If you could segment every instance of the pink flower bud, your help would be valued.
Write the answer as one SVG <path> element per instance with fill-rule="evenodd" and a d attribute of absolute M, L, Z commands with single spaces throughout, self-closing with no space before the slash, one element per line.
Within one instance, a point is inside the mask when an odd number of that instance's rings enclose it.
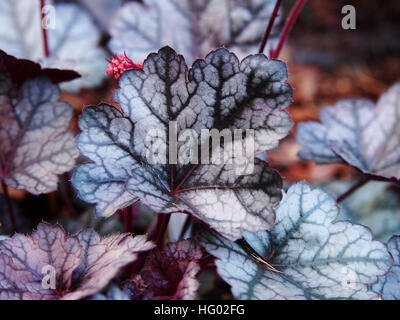
<path fill-rule="evenodd" d="M 105 70 L 108 75 L 114 75 L 115 79 L 119 79 L 125 71 L 129 70 L 136 69 L 142 70 L 142 62 L 135 64 L 132 60 L 127 57 L 125 53 L 120 53 L 122 54 L 116 55 L 115 55 L 110 62 L 110 60 L 106 59 L 109 63 L 109 67 Z"/>

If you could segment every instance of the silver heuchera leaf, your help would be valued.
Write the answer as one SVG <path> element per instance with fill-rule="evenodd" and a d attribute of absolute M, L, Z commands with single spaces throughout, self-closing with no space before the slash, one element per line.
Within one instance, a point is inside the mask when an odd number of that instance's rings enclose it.
<path fill-rule="evenodd" d="M 153 245 L 145 240 L 145 236 L 138 236 L 134 238 L 127 234 L 118 234 L 101 239 L 92 229 L 84 230 L 76 236 L 67 236 L 61 226 L 41 223 L 31 236 L 16 234 L 11 238 L 0 241 L 0 299 L 80 299 L 96 293 L 102 290 L 123 266 L 135 260 L 138 252 L 153 249 Z"/>
<path fill-rule="evenodd" d="M 73 111 L 71 106 L 64 102 L 59 102 L 59 86 L 52 84 L 47 78 L 38 78 L 26 81 L 21 88 L 14 87 L 5 75 L 0 73 L 0 177 L 10 186 L 17 189 L 24 189 L 33 194 L 47 193 L 57 189 L 58 175 L 68 171 L 74 166 L 74 160 L 78 157 L 79 153 L 75 145 L 73 133 L 68 130 Z"/>
<path fill-rule="evenodd" d="M 361 224 L 368 227 L 372 230 L 375 239 L 386 242 L 395 234 L 400 234 L 400 199 L 396 188 L 387 183 L 371 181 L 366 184 L 355 191 L 340 203 L 340 213 L 339 220 L 349 220 L 354 223 Z M 341 195 L 351 188 L 357 182 L 353 181 L 336 181 L 323 185 L 323 188 L 337 196 Z"/>
<path fill-rule="evenodd" d="M 69 288 L 71 285 L 71 280 L 73 272 L 81 263 L 81 249 L 77 237 L 67 238 L 62 228 L 58 226 L 52 226 L 42 222 L 34 233 L 29 237 L 19 234 L 14 235 L 12 238 L 0 241 L 0 297 L 2 300 L 27 299 L 57 299 L 57 288 Z M 44 277 L 51 272 L 56 281 L 52 284 Z M 47 289 L 45 285 L 54 285 L 55 290 Z"/>
<path fill-rule="evenodd" d="M 138 199 L 157 213 L 189 212 L 231 240 L 240 238 L 242 229 L 254 232 L 271 227 L 274 222 L 273 207 L 277 205 L 281 196 L 281 177 L 261 160 L 255 160 L 253 173 L 245 176 L 236 175 L 235 163 L 205 164 L 151 164 L 147 161 L 149 150 L 152 146 L 148 134 L 153 130 L 157 130 L 159 138 L 165 140 L 166 161 L 170 160 L 168 136 L 171 122 L 175 122 L 178 137 L 186 129 L 193 129 L 200 137 L 201 129 L 254 129 L 254 152 L 258 153 L 277 146 L 279 140 L 287 135 L 292 125 L 289 115 L 283 109 L 291 102 L 292 88 L 286 83 L 287 73 L 284 63 L 276 60 L 269 60 L 263 55 L 250 56 L 239 63 L 235 55 L 224 49 L 219 49 L 209 54 L 206 59 L 197 61 L 189 72 L 182 56 L 178 55 L 170 47 L 165 47 L 156 54 L 152 54 L 144 61 L 143 70 L 132 70 L 125 72 L 120 81 L 119 100 L 122 113 L 112 106 L 104 105 L 85 108 L 79 124 L 83 132 L 77 139 L 77 144 L 82 153 L 95 163 L 79 166 L 73 177 L 72 181 L 84 201 L 97 204 L 96 210 L 99 215 L 108 216 Z M 194 142 L 203 151 L 208 140 Z M 180 141 L 176 150 L 180 150 L 184 145 Z M 221 153 L 225 152 L 221 143 Z"/>
<path fill-rule="evenodd" d="M 203 256 L 203 252 L 198 244 L 191 240 L 183 240 L 175 243 L 168 243 L 163 250 L 156 249 L 150 253 L 142 270 L 132 279 L 127 282 L 124 287 L 124 291 L 130 294 L 132 299 L 155 300 L 153 299 L 190 300 L 197 299 L 197 292 L 199 285 L 197 278 L 200 268 L 199 261 Z"/>
<path fill-rule="evenodd" d="M 137 236 L 133 238 L 128 234 L 114 234 L 101 239 L 98 234 L 91 229 L 88 229 L 77 234 L 77 237 L 82 250 L 82 263 L 74 272 L 72 280 L 77 286 L 76 290 L 63 297 L 63 299 L 74 300 L 80 299 L 91 295 L 98 292 L 108 284 L 116 275 L 121 268 L 135 260 L 139 252 L 147 251 L 154 248 L 154 244 L 146 240 L 146 236 Z"/>
<path fill-rule="evenodd" d="M 368 285 L 377 281 L 377 277 L 386 273 L 392 265 L 392 259 L 385 245 L 377 241 L 372 241 L 372 234 L 367 228 L 342 221 L 334 222 L 338 212 L 335 201 L 330 195 L 319 189 L 311 190 L 307 183 L 298 183 L 289 189 L 276 211 L 277 216 L 276 225 L 271 230 L 254 234 L 245 233 L 245 239 L 263 258 L 271 257 L 269 262 L 279 268 L 280 273 L 270 271 L 253 261 L 241 247 L 210 232 L 202 232 L 199 237 L 202 244 L 208 252 L 217 258 L 216 263 L 220 276 L 231 285 L 234 297 L 242 299 L 373 299 L 378 298 L 377 294 L 368 290 Z"/>
<path fill-rule="evenodd" d="M 124 5 L 117 14 L 110 27 L 112 38 L 109 45 L 111 50 L 115 52 L 126 52 L 129 57 L 135 61 L 143 61 L 149 52 L 153 52 L 166 45 L 170 45 L 184 56 L 189 65 L 197 58 L 203 58 L 213 49 L 224 46 L 236 53 L 241 58 L 256 51 L 275 5 L 275 0 L 194 0 L 146 0 L 144 4 L 132 2 Z M 269 46 L 274 43 L 277 36 L 276 26 L 272 32 L 269 42 Z"/>
<path fill-rule="evenodd" d="M 48 36 L 50 56 L 45 58 L 42 35 L 41 24 L 40 0 L 2 0 L 0 4 L 0 48 L 19 58 L 24 58 L 40 62 L 45 67 L 72 69 L 80 73 L 83 77 L 61 85 L 64 90 L 76 91 L 83 87 L 92 87 L 98 85 L 106 75 L 105 70 L 107 66 L 105 51 L 99 47 L 100 33 L 88 13 L 76 4 L 58 4 L 54 6 L 55 12 L 46 12 L 49 25 L 47 30 Z"/>
<path fill-rule="evenodd" d="M 381 97 L 375 107 L 372 101 L 364 99 L 353 99 L 341 100 L 333 107 L 326 107 L 322 109 L 320 115 L 321 123 L 313 122 L 307 122 L 300 124 L 297 139 L 305 148 L 298 153 L 303 158 L 321 163 L 328 163 L 344 161 L 365 173 L 388 179 L 400 179 L 400 83 L 396 83 L 386 92 Z"/>
<path fill-rule="evenodd" d="M 94 17 L 98 24 L 106 31 L 107 31 L 115 13 L 116 13 L 121 6 L 124 0 L 95 0 L 97 1 L 89 0 L 79 0 L 80 3 L 87 8 Z"/>
<path fill-rule="evenodd" d="M 379 278 L 379 283 L 372 285 L 372 290 L 379 292 L 384 300 L 400 300 L 400 293 L 399 289 L 400 281 L 400 236 L 393 236 L 388 243 L 388 248 L 394 259 L 394 264 L 392 268 L 388 274 Z"/>

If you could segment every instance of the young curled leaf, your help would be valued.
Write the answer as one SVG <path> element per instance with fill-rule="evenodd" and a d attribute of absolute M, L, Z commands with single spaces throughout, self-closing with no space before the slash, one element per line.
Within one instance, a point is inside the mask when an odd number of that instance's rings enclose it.
<path fill-rule="evenodd" d="M 276 147 L 280 139 L 287 135 L 293 124 L 285 109 L 291 101 L 292 89 L 286 82 L 287 72 L 283 61 L 269 60 L 263 55 L 249 56 L 240 63 L 234 54 L 222 48 L 212 52 L 203 60 L 198 60 L 189 71 L 184 59 L 168 46 L 144 60 L 143 70 L 128 70 L 121 77 L 118 95 L 122 113 L 112 106 L 106 105 L 85 108 L 79 124 L 82 131 L 77 140 L 77 144 L 82 154 L 95 163 L 79 166 L 72 180 L 82 199 L 91 203 L 97 203 L 96 211 L 99 215 L 108 216 L 138 199 L 157 213 L 187 212 L 207 224 L 229 239 L 234 240 L 242 237 L 242 230 L 254 232 L 271 227 L 274 222 L 274 208 L 280 200 L 281 177 L 264 162 L 254 158 L 254 154 Z M 236 129 L 254 130 L 254 152 L 242 153 L 245 161 L 241 168 L 247 175 L 237 175 L 238 165 L 236 155 L 232 155 L 231 161 L 221 157 L 228 153 L 229 146 L 225 148 L 225 138 L 210 142 L 210 136 L 202 136 L 203 129 L 207 131 L 214 129 L 221 133 L 225 128 L 231 138 Z M 212 147 L 210 154 L 219 156 L 220 162 L 214 162 L 211 157 L 203 157 L 204 152 Z M 189 152 L 187 140 L 182 139 L 188 128 L 192 137 Z M 241 146 L 247 145 L 247 136 L 242 142 Z M 176 142 L 176 153 L 171 147 Z M 170 133 L 175 130 L 176 136 Z M 171 161 L 175 156 L 177 161 Z"/>
<path fill-rule="evenodd" d="M 400 179 L 400 83 L 396 83 L 386 92 L 380 98 L 376 106 L 370 100 L 362 99 L 350 99 L 338 101 L 335 106 L 322 108 L 320 115 L 321 123 L 315 122 L 300 123 L 297 139 L 304 147 L 299 154 L 302 158 L 322 163 L 346 162 L 364 173 L 386 179 Z"/>
<path fill-rule="evenodd" d="M 0 299 L 36 299 L 81 299 L 99 292 L 111 281 L 122 267 L 135 260 L 139 252 L 152 249 L 154 245 L 146 241 L 145 235 L 133 237 L 127 234 L 118 234 L 106 237 L 102 239 L 91 229 L 84 230 L 74 236 L 68 236 L 59 225 L 51 225 L 47 223 L 41 223 L 30 237 L 18 233 L 11 238 L 0 241 Z"/>
<path fill-rule="evenodd" d="M 197 298 L 197 290 L 199 286 L 197 279 L 200 268 L 199 262 L 203 255 L 201 248 L 196 243 L 191 240 L 184 240 L 174 243 L 168 243 L 163 250 L 158 249 L 154 249 L 147 258 L 146 262 L 140 273 L 126 283 L 124 287 L 124 291 L 130 294 L 132 299 L 141 299 L 148 300 L 161 299 L 184 300 L 192 300 Z"/>
<path fill-rule="evenodd" d="M 153 0 L 146 0 L 143 4 L 132 2 L 125 4 L 117 13 L 110 26 L 110 32 L 112 36 L 109 46 L 113 52 L 126 52 L 130 58 L 136 61 L 143 61 L 147 54 L 167 45 L 171 46 L 184 55 L 188 64 L 193 63 L 198 58 L 203 58 L 213 49 L 223 46 L 233 51 L 240 57 L 256 52 L 267 24 L 270 18 L 275 4 L 275 0 L 251 0 L 247 1 L 237 0 L 165 0 L 161 1 Z M 278 35 L 277 25 L 280 19 L 278 17 L 267 46 L 275 43 Z"/>
<path fill-rule="evenodd" d="M 393 236 L 388 243 L 388 248 L 394 259 L 394 264 L 392 268 L 389 273 L 379 278 L 379 282 L 371 287 L 372 290 L 379 292 L 384 300 L 400 300 L 400 293 L 399 289 L 400 281 L 400 236 Z"/>
<path fill-rule="evenodd" d="M 68 171 L 72 168 L 79 153 L 75 145 L 73 133 L 68 131 L 70 121 L 72 117 L 72 108 L 68 103 L 58 101 L 60 94 L 58 86 L 54 84 L 47 78 L 37 78 L 27 81 L 19 88 L 13 85 L 8 77 L 0 73 L 0 179 L 4 180 L 7 185 L 16 189 L 24 189 L 33 194 L 47 193 L 57 189 L 58 175 Z"/>
<path fill-rule="evenodd" d="M 377 281 L 377 277 L 385 274 L 392 267 L 393 260 L 385 245 L 372 239 L 372 234 L 367 228 L 344 221 L 333 222 L 339 212 L 335 201 L 330 195 L 319 189 L 312 190 L 306 183 L 298 183 L 288 190 L 276 211 L 277 217 L 276 224 L 271 230 L 252 234 L 246 233 L 245 238 L 252 248 L 260 255 L 269 261 L 279 272 L 271 271 L 252 260 L 239 245 L 228 241 L 209 231 L 201 232 L 198 238 L 206 250 L 217 258 L 216 264 L 219 275 L 231 285 L 233 295 L 240 299 L 373 299 L 379 298 L 377 293 L 368 290 L 368 285 Z"/>

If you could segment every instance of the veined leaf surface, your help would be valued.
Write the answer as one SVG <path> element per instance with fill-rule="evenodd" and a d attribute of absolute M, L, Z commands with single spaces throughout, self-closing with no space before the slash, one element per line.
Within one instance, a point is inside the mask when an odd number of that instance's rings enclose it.
<path fill-rule="evenodd" d="M 0 72 L 0 179 L 4 180 L 7 185 L 16 189 L 24 189 L 33 194 L 47 193 L 57 189 L 58 175 L 68 171 L 72 168 L 79 153 L 75 145 L 73 133 L 68 131 L 70 121 L 72 117 L 72 108 L 68 103 L 58 101 L 60 93 L 57 85 L 53 84 L 46 78 L 36 78 L 25 82 L 20 88 L 13 85 L 8 77 Z"/>
<path fill-rule="evenodd" d="M 246 233 L 245 240 L 265 259 L 270 258 L 269 263 L 275 266 L 280 272 L 272 272 L 252 260 L 247 253 L 236 243 L 230 242 L 209 231 L 201 232 L 199 236 L 201 243 L 209 253 L 216 257 L 217 270 L 221 277 L 231 285 L 233 295 L 240 299 L 377 299 L 379 294 L 368 290 L 368 285 L 377 281 L 377 277 L 386 273 L 392 265 L 393 261 L 385 245 L 372 239 L 372 234 L 367 228 L 344 221 L 333 222 L 339 212 L 334 200 L 330 195 L 319 189 L 312 190 L 306 183 L 298 183 L 289 189 L 276 211 L 277 215 L 276 225 L 272 229 L 254 234 Z"/>
<path fill-rule="evenodd" d="M 62 228 L 58 225 L 51 225 L 47 223 L 41 223 L 31 236 L 16 234 L 11 238 L 0 240 L 0 298 L 10 300 L 41 299 L 45 300 L 64 299 L 68 300 L 84 298 L 99 292 L 107 285 L 122 267 L 136 259 L 139 252 L 152 249 L 154 245 L 146 240 L 146 236 L 139 236 L 133 237 L 127 234 L 116 234 L 102 239 L 91 229 L 83 230 L 75 236 L 67 236 Z"/>
<path fill-rule="evenodd" d="M 126 51 L 127 55 L 136 62 L 141 61 L 151 52 L 155 52 L 158 48 L 168 45 L 184 55 L 187 63 L 192 64 L 195 59 L 205 57 L 211 50 L 224 46 L 242 58 L 249 54 L 256 53 L 263 34 L 273 10 L 275 4 L 275 0 L 251 0 L 247 1 L 233 0 L 147 0 L 142 4 L 135 2 L 127 3 L 120 9 L 111 23 L 110 32 L 112 36 L 109 46 L 113 52 L 118 53 Z M 278 18 L 269 40 L 268 47 L 276 42 L 278 30 L 276 26 L 279 22 Z"/>
<path fill-rule="evenodd" d="M 189 71 L 184 59 L 169 47 L 164 47 L 156 54 L 152 54 L 144 61 L 143 70 L 132 70 L 125 72 L 120 81 L 119 100 L 122 113 L 112 106 L 104 105 L 85 108 L 79 124 L 83 132 L 76 140 L 81 153 L 94 162 L 79 167 L 73 177 L 73 182 L 83 200 L 97 204 L 96 210 L 99 215 L 107 216 L 139 199 L 157 213 L 188 212 L 230 239 L 240 239 L 242 230 L 254 232 L 268 228 L 274 224 L 273 207 L 277 205 L 281 195 L 281 177 L 264 162 L 254 158 L 253 154 L 247 155 L 254 163 L 253 174 L 237 176 L 235 162 L 229 163 L 211 164 L 169 164 L 169 127 L 172 120 L 176 123 L 178 137 L 186 129 L 193 129 L 200 138 L 202 129 L 254 130 L 254 155 L 277 146 L 279 140 L 286 136 L 292 125 L 289 115 L 283 110 L 291 101 L 292 89 L 286 82 L 287 77 L 286 66 L 279 60 L 269 60 L 263 55 L 249 56 L 240 63 L 234 54 L 222 48 L 212 52 L 203 60 L 197 61 Z M 157 129 L 157 134 L 166 147 L 166 164 L 149 164 L 147 155 L 149 148 L 154 147 L 148 133 Z M 200 151 L 206 148 L 209 139 L 196 139 L 195 142 Z M 178 153 L 185 154 L 184 142 L 180 141 L 177 146 Z M 220 155 L 225 152 L 221 143 L 221 148 L 212 149 Z M 247 163 L 244 169 L 250 168 Z"/>
<path fill-rule="evenodd" d="M 304 147 L 298 154 L 303 158 L 321 163 L 345 162 L 365 173 L 385 179 L 400 179 L 400 83 L 396 83 L 380 97 L 376 107 L 372 101 L 365 99 L 353 99 L 341 100 L 333 107 L 326 107 L 322 109 L 320 115 L 321 123 L 315 122 L 300 123 L 297 139 Z"/>

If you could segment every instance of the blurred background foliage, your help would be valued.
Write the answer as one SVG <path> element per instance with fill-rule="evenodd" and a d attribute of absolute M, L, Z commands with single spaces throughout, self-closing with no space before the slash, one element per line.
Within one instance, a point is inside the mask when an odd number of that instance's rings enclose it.
<path fill-rule="evenodd" d="M 281 142 L 277 150 L 268 152 L 268 159 L 272 166 L 278 170 L 286 181 L 286 186 L 298 181 L 305 180 L 313 184 L 321 186 L 335 195 L 339 195 L 349 189 L 359 175 L 353 169 L 341 164 L 321 165 L 302 160 L 296 155 L 300 148 L 294 138 L 297 122 L 309 120 L 317 120 L 320 107 L 331 105 L 341 98 L 354 97 L 366 97 L 375 101 L 389 86 L 400 79 L 400 6 L 398 0 L 336 0 L 332 1 L 320 0 L 309 0 L 301 13 L 279 58 L 288 64 L 289 80 L 295 91 L 293 104 L 288 109 L 295 123 L 290 135 Z M 75 232 L 83 226 L 93 227 L 103 235 L 124 230 L 123 215 L 128 213 L 123 211 L 107 220 L 95 217 L 94 210 L 79 200 L 69 181 L 71 176 L 66 174 L 61 177 L 58 191 L 38 196 L 31 195 L 22 190 L 9 190 L 13 203 L 20 232 L 29 232 L 42 220 L 53 222 L 58 221 L 70 232 Z M 341 210 L 339 218 L 363 224 L 371 228 L 378 240 L 387 241 L 391 234 L 400 232 L 400 186 L 379 182 L 370 182 L 353 194 L 340 204 Z M 95 89 L 85 89 L 75 94 L 62 92 L 61 98 L 74 106 L 75 116 L 70 130 L 77 130 L 77 122 L 83 106 L 97 104 L 103 101 L 116 105 L 113 96 L 118 84 L 114 78 L 108 77 L 101 86 Z M 207 271 L 201 275 L 200 298 L 231 298 L 229 286 L 219 279 L 215 272 Z M 138 207 L 132 228 L 137 233 L 144 233 L 153 219 L 153 214 L 143 207 Z M 350 4 L 356 8 L 357 30 L 343 30 L 341 26 L 341 7 Z M 0 193 L 0 202 L 2 230 L 9 230 L 4 201 Z M 295 0 L 283 0 L 285 16 L 289 12 Z M 110 36 L 104 30 L 101 45 L 107 50 L 106 44 Z"/>

